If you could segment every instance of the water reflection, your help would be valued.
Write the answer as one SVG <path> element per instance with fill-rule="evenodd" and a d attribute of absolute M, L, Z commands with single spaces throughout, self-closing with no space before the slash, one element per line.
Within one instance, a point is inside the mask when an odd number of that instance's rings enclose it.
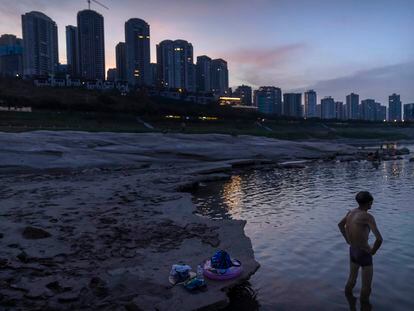
<path fill-rule="evenodd" d="M 236 286 L 229 291 L 228 295 L 230 299 L 230 303 L 223 311 L 258 311 L 260 306 L 257 300 L 257 294 L 254 290 L 249 282 L 244 282 L 241 284 Z"/>
<path fill-rule="evenodd" d="M 242 200 L 242 192 L 241 194 L 242 189 L 241 184 L 242 186 L 242 176 L 238 175 L 234 176 L 233 175 L 229 182 L 227 182 L 224 184 L 222 192 L 223 202 L 227 207 L 231 212 L 232 210 L 233 215 L 236 215 L 237 211 L 239 208 L 241 204 Z"/>
<path fill-rule="evenodd" d="M 414 256 L 414 208 L 412 204 L 414 197 L 414 164 L 405 159 L 400 161 L 383 162 L 376 168 L 369 162 L 315 164 L 303 169 L 279 170 L 258 170 L 235 176 L 223 184 L 217 183 L 204 188 L 195 195 L 194 201 L 198 208 L 198 213 L 215 218 L 234 218 L 247 220 L 246 234 L 251 238 L 256 258 L 261 263 L 261 267 L 251 279 L 251 283 L 257 294 L 257 299 L 260 303 L 260 310 L 347 310 L 351 308 L 370 310 L 368 305 L 361 306 L 359 299 L 354 302 L 344 297 L 343 289 L 348 273 L 348 250 L 337 228 L 337 223 L 348 211 L 356 206 L 354 199 L 355 193 L 361 190 L 367 190 L 373 193 L 375 199 L 372 211 L 386 242 L 375 257 L 375 272 L 371 301 L 375 306 L 375 310 L 414 310 L 414 303 L 410 297 L 414 289 L 414 265 L 411 260 Z"/>

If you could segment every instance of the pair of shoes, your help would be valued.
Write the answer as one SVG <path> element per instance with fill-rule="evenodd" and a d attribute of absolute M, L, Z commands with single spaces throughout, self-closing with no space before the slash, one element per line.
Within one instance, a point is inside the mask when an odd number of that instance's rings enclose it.
<path fill-rule="evenodd" d="M 197 277 L 193 277 L 184 283 L 184 287 L 188 290 L 192 291 L 197 289 L 201 289 L 205 287 L 206 287 L 206 282 L 203 280 L 198 279 Z"/>

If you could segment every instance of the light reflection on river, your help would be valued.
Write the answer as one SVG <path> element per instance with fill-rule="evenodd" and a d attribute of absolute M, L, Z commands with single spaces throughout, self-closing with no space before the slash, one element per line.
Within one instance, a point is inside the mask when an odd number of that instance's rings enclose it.
<path fill-rule="evenodd" d="M 348 303 L 343 293 L 343 289 L 348 273 L 348 249 L 336 225 L 348 210 L 355 207 L 354 194 L 361 190 L 368 190 L 374 195 L 375 201 L 371 212 L 375 217 L 385 243 L 374 258 L 374 277 L 371 301 L 374 310 L 414 310 L 414 229 L 414 164 L 406 159 L 382 163 L 377 167 L 367 162 L 312 164 L 304 169 L 293 169 L 285 170 L 275 169 L 251 171 L 233 177 L 229 182 L 212 184 L 196 192 L 194 200 L 200 213 L 217 219 L 224 218 L 246 219 L 247 223 L 245 230 L 247 235 L 251 238 L 256 258 L 262 266 L 250 281 L 257 295 L 262 310 L 349 310 Z M 359 297 L 360 278 L 355 293 Z"/>

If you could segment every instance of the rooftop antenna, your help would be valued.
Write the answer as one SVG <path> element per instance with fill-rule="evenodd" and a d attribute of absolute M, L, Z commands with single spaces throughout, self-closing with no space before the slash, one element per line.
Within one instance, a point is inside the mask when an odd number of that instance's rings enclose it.
<path fill-rule="evenodd" d="M 91 7 L 91 2 L 93 2 L 99 5 L 108 10 L 109 10 L 109 8 L 103 4 L 96 0 L 87 0 L 88 6 L 89 11 Z"/>

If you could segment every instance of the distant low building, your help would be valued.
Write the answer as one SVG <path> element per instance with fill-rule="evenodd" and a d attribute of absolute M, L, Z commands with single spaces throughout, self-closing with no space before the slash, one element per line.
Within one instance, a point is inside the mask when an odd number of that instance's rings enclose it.
<path fill-rule="evenodd" d="M 96 79 L 86 80 L 82 80 L 78 78 L 72 78 L 68 75 L 65 77 L 59 77 L 51 75 L 52 76 L 40 76 L 35 78 L 33 82 L 35 86 L 40 87 L 59 87 L 61 88 L 66 87 L 81 88 L 85 88 L 89 90 L 98 90 L 103 91 L 118 90 L 122 95 L 126 95 L 129 91 L 129 86 L 127 81 L 112 81 Z"/>
<path fill-rule="evenodd" d="M 49 77 L 37 77 L 34 81 L 34 85 L 37 87 L 50 87 L 52 84 L 51 78 Z"/>
<path fill-rule="evenodd" d="M 217 101 L 217 97 L 211 95 L 205 94 L 207 95 L 200 95 L 196 93 L 187 93 L 181 92 L 177 90 L 153 89 L 150 89 L 152 90 L 149 90 L 149 96 L 154 97 L 159 97 L 166 98 L 174 100 L 178 100 L 187 102 L 191 102 L 204 105 L 207 104 Z"/>
<path fill-rule="evenodd" d="M 97 80 L 93 80 L 85 81 L 85 85 L 88 90 L 102 90 L 103 85 L 103 81 L 99 79 L 95 79 Z"/>
<path fill-rule="evenodd" d="M 108 81 L 104 81 L 102 85 L 102 90 L 107 91 L 115 89 L 115 81 L 110 81 L 106 80 Z"/>
<path fill-rule="evenodd" d="M 82 82 L 81 79 L 77 78 L 69 78 L 71 77 L 67 78 L 67 82 L 66 86 L 69 87 L 80 87 L 82 86 Z"/>
<path fill-rule="evenodd" d="M 239 97 L 229 97 L 223 96 L 219 98 L 219 105 L 222 106 L 237 106 L 242 105 L 242 99 Z"/>
<path fill-rule="evenodd" d="M 3 104 L 4 103 L 0 102 L 0 111 L 5 112 L 32 112 L 32 108 L 30 107 L 24 107 L 6 106 L 2 106 Z"/>
<path fill-rule="evenodd" d="M 66 82 L 67 84 L 66 78 L 60 77 L 53 77 L 51 80 L 51 86 L 56 87 L 66 87 Z"/>

